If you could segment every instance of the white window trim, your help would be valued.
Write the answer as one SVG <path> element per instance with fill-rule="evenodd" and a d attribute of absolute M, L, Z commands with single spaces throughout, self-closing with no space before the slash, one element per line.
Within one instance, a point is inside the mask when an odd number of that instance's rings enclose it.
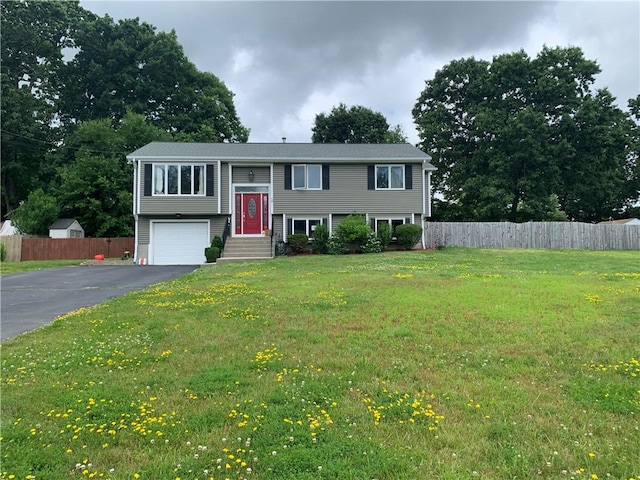
<path fill-rule="evenodd" d="M 376 164 L 374 170 L 375 190 L 382 190 L 386 191 L 389 190 L 393 190 L 397 191 L 406 189 L 405 180 L 405 165 L 391 164 Z M 400 167 L 402 170 L 402 187 L 391 187 L 391 167 Z M 378 187 L 378 168 L 388 168 L 388 187 Z"/>
<path fill-rule="evenodd" d="M 375 219 L 374 226 L 374 230 L 377 234 L 378 222 L 381 221 L 385 221 L 389 224 L 390 228 L 393 228 L 392 221 L 402 221 L 403 225 L 408 223 L 406 219 L 410 217 L 406 216 L 401 217 L 399 216 L 393 216 L 391 217 L 372 217 Z M 413 224 L 413 216 L 411 216 L 411 222 L 408 222 Z M 395 240 L 397 239 L 394 235 L 391 240 Z"/>
<path fill-rule="evenodd" d="M 308 237 L 312 240 L 312 232 L 309 223 L 311 221 L 316 221 L 320 224 L 325 225 L 323 218 L 315 217 L 291 217 L 292 231 L 287 233 L 292 235 L 295 231 L 295 221 L 305 221 L 305 231 Z"/>
<path fill-rule="evenodd" d="M 193 164 L 171 163 L 154 163 L 152 170 L 152 196 L 165 197 L 197 197 L 206 196 L 206 164 L 195 163 Z M 172 194 L 168 193 L 168 170 L 169 166 L 175 166 L 178 170 L 178 193 Z M 182 169 L 185 165 L 191 168 L 191 193 L 186 194 L 181 192 L 182 188 L 182 183 L 181 181 Z M 165 193 L 156 193 L 156 167 L 164 167 L 164 171 L 163 188 Z M 194 167 L 201 167 L 202 174 L 201 175 L 202 188 L 200 193 L 194 193 L 195 182 Z"/>
<path fill-rule="evenodd" d="M 297 164 L 293 164 L 292 167 L 292 190 L 322 190 L 322 165 Z M 317 168 L 319 171 L 320 179 L 320 183 L 319 187 L 309 187 L 309 171 L 310 167 Z M 295 173 L 296 168 L 304 168 L 304 186 L 296 186 L 295 182 L 296 178 Z"/>

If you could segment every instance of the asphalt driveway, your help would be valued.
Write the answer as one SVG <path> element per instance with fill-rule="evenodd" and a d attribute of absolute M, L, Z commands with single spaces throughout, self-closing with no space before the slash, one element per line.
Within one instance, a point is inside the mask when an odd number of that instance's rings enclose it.
<path fill-rule="evenodd" d="M 195 270 L 199 266 L 145 266 L 131 265 L 113 266 L 101 265 L 99 266 L 76 266 L 41 270 L 2 276 L 0 280 L 0 339 L 4 341 L 51 322 L 58 316 L 80 308 L 96 305 L 110 299 L 132 291 L 139 290 L 149 285 L 173 279 Z"/>

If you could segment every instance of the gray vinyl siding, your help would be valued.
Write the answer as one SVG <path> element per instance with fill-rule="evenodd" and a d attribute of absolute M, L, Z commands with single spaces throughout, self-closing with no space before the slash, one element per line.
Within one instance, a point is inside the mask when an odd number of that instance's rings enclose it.
<path fill-rule="evenodd" d="M 399 212 L 422 212 L 423 207 L 422 184 L 424 177 L 422 173 L 422 164 L 413 164 L 412 190 L 368 190 L 367 173 L 367 164 L 330 164 L 330 190 L 284 190 L 284 164 L 274 164 L 273 205 L 274 214 L 282 213 L 295 216 L 313 215 L 318 216 L 326 216 L 327 212 L 348 214 L 354 212 L 366 213 L 374 211 L 379 214 L 395 214 Z"/>
<path fill-rule="evenodd" d="M 229 201 L 230 190 L 229 173 L 229 163 L 221 163 L 221 193 L 221 214 L 225 214 L 229 215 L 232 213 L 230 208 Z"/>
<path fill-rule="evenodd" d="M 284 240 L 283 234 L 284 228 L 284 224 L 282 215 L 273 215 L 272 220 L 273 241 L 277 241 L 280 240 Z"/>
<path fill-rule="evenodd" d="M 250 183 L 262 184 L 266 184 L 270 183 L 270 167 L 261 166 L 257 167 L 243 166 L 242 167 L 236 166 L 232 166 L 232 179 L 233 183 L 245 184 L 250 182 L 249 177 L 249 172 L 254 171 L 254 180 Z"/>
<path fill-rule="evenodd" d="M 178 162 L 166 161 L 164 162 L 156 162 L 166 164 L 171 163 L 180 164 L 199 164 L 212 163 L 214 167 L 214 183 L 213 196 L 198 195 L 190 196 L 173 195 L 153 196 L 144 196 L 144 162 L 141 167 L 138 182 L 138 191 L 140 195 L 140 209 L 139 213 L 142 215 L 174 215 L 178 213 L 184 215 L 194 214 L 197 215 L 210 215 L 218 213 L 218 196 L 222 193 L 217 189 L 217 176 L 220 174 L 217 162 L 196 161 L 186 162 Z"/>

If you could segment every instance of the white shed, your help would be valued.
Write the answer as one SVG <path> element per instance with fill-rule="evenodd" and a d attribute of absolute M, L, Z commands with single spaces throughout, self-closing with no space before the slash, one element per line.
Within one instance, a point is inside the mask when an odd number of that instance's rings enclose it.
<path fill-rule="evenodd" d="M 77 220 L 72 218 L 62 218 L 57 220 L 50 226 L 49 233 L 50 238 L 83 238 L 85 233 L 84 230 Z"/>

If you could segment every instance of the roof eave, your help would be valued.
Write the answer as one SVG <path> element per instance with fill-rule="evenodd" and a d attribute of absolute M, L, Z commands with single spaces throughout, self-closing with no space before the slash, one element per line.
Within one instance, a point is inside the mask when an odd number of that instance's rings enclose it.
<path fill-rule="evenodd" d="M 165 161 L 169 160 L 178 161 L 203 161 L 208 160 L 212 161 L 239 162 L 245 163 L 250 162 L 279 163 L 312 162 L 317 163 L 335 162 L 354 163 L 388 162 L 407 163 L 423 163 L 427 160 L 423 157 L 400 157 L 396 158 L 384 157 L 304 157 L 300 156 L 290 157 L 252 157 L 244 156 L 242 157 L 228 156 L 159 156 L 155 155 L 151 156 L 126 156 L 127 160 L 132 161 L 136 160 L 143 161 Z"/>

